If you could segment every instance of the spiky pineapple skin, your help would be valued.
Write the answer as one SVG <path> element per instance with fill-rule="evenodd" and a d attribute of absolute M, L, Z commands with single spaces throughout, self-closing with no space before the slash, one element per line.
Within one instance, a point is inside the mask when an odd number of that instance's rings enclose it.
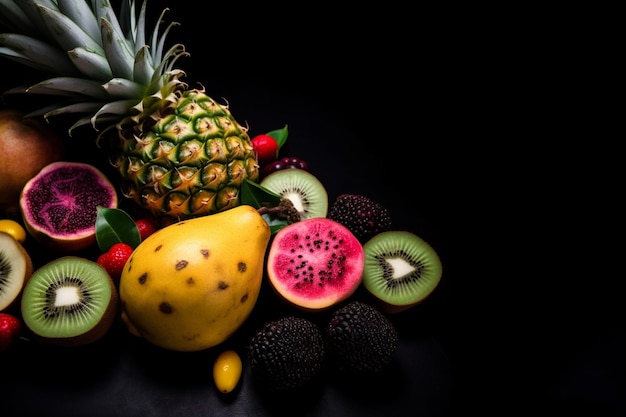
<path fill-rule="evenodd" d="M 133 129 L 124 129 L 113 133 L 116 138 L 112 145 L 113 155 L 112 162 L 119 173 L 122 193 L 159 221 L 162 225 L 182 220 L 216 213 L 241 204 L 240 189 L 246 179 L 257 182 L 259 178 L 259 165 L 247 129 L 237 122 L 226 105 L 219 103 L 199 89 L 183 90 L 178 100 L 170 106 L 171 112 L 157 120 L 153 126 L 139 134 Z"/>
<path fill-rule="evenodd" d="M 258 164 L 246 129 L 236 122 L 226 105 L 221 105 L 207 96 L 203 90 L 191 89 L 183 81 L 184 71 L 175 67 L 178 60 L 189 55 L 182 44 L 166 42 L 167 34 L 178 22 L 164 23 L 165 8 L 156 22 L 148 22 L 147 0 L 140 5 L 133 0 L 121 0 L 117 13 L 109 0 L 52 1 L 48 0 L 1 0 L 0 5 L 0 19 L 9 31 L 0 34 L 0 55 L 41 72 L 42 80 L 28 86 L 17 86 L 8 90 L 5 94 L 43 95 L 58 98 L 31 112 L 26 116 L 49 118 L 61 115 L 75 117 L 68 131 L 69 136 L 80 127 L 89 125 L 97 132 L 96 143 L 108 142 L 110 153 L 106 153 L 119 173 L 120 191 L 141 212 L 146 211 L 161 225 L 223 211 L 241 203 L 240 190 L 245 180 L 259 181 Z"/>

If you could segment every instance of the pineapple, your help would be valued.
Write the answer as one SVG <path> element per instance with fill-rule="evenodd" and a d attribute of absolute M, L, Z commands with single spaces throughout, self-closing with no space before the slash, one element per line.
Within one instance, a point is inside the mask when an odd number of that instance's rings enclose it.
<path fill-rule="evenodd" d="M 60 115 L 71 118 L 69 135 L 82 125 L 94 130 L 97 143 L 109 152 L 109 159 L 119 173 L 121 193 L 143 211 L 153 215 L 162 225 L 222 211 L 240 204 L 240 189 L 246 179 L 258 182 L 259 165 L 246 128 L 235 120 L 226 104 L 220 104 L 207 95 L 203 89 L 190 89 L 183 80 L 185 73 L 174 66 L 179 58 L 188 55 L 183 44 L 176 44 L 166 50 L 166 37 L 176 21 L 159 31 L 167 9 L 163 10 L 152 31 L 148 33 L 146 1 L 138 9 L 133 0 L 122 0 L 119 14 L 115 13 L 109 0 L 0 0 L 0 23 L 7 28 L 7 33 L 0 33 L 0 55 L 44 73 L 42 81 L 27 87 L 15 87 L 5 93 L 41 94 L 50 99 L 44 107 L 30 112 L 28 116 L 49 118 Z"/>

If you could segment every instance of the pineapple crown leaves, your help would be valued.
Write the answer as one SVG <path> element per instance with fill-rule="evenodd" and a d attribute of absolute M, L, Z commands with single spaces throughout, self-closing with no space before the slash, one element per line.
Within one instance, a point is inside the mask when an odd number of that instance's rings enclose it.
<path fill-rule="evenodd" d="M 179 23 L 173 22 L 160 31 L 167 8 L 162 11 L 158 21 L 149 37 L 146 28 L 146 0 L 137 13 L 134 0 L 124 0 L 118 16 L 108 0 L 1 0 L 0 5 L 0 22 L 12 32 L 0 34 L 0 56 L 54 76 L 30 86 L 12 88 L 3 94 L 34 94 L 58 96 L 60 101 L 32 112 L 28 115 L 48 118 L 54 115 L 88 113 L 70 126 L 70 133 L 77 127 L 90 124 L 95 130 L 98 123 L 107 124 L 107 129 L 132 124 L 151 118 L 151 111 L 163 111 L 159 104 L 172 100 L 179 90 L 187 86 L 179 80 L 185 73 L 174 69 L 176 61 L 187 54 L 182 44 L 177 44 L 166 50 L 166 36 Z"/>

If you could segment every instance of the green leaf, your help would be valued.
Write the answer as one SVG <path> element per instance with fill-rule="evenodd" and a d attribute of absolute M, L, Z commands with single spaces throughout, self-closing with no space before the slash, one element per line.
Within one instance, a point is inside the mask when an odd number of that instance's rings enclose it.
<path fill-rule="evenodd" d="M 279 151 L 282 146 L 283 146 L 287 139 L 288 135 L 288 128 L 285 124 L 284 128 L 271 131 L 266 134 L 268 135 L 275 139 L 278 145 L 278 147 Z"/>
<path fill-rule="evenodd" d="M 271 234 L 273 235 L 281 229 L 286 226 L 290 224 L 289 222 L 283 219 L 280 219 L 275 217 L 268 214 L 263 214 L 262 216 L 265 221 L 267 222 L 270 227 Z"/>
<path fill-rule="evenodd" d="M 115 243 L 125 243 L 135 248 L 140 244 L 141 238 L 136 224 L 130 215 L 123 210 L 118 208 L 106 208 L 98 205 L 97 210 L 96 224 L 95 222 L 97 244 L 102 252 L 107 252 Z"/>
<path fill-rule="evenodd" d="M 260 208 L 264 206 L 269 207 L 277 207 L 281 202 L 281 198 L 279 194 L 277 194 L 254 182 L 246 179 L 241 188 L 241 198 L 242 204 L 247 204 L 252 206 L 258 210 Z M 263 214 L 262 217 L 268 223 L 272 235 L 290 223 L 286 220 L 275 216 L 271 214 Z"/>
<path fill-rule="evenodd" d="M 264 205 L 272 207 L 276 206 L 280 203 L 281 197 L 277 194 L 248 179 L 246 179 L 242 185 L 241 190 L 241 200 L 242 204 L 246 204 L 258 209 Z"/>

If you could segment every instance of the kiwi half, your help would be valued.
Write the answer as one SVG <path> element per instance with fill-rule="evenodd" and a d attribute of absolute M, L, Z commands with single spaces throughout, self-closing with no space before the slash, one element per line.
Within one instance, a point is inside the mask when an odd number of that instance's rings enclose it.
<path fill-rule="evenodd" d="M 365 262 L 362 281 L 363 287 L 372 294 L 380 309 L 390 313 L 400 312 L 420 303 L 431 294 L 440 282 L 442 275 L 442 264 L 438 255 L 431 245 L 415 234 L 405 231 L 387 231 L 376 235 L 363 245 Z"/>
<path fill-rule="evenodd" d="M 267 176 L 261 181 L 260 185 L 265 188 L 281 196 L 290 200 L 300 215 L 301 220 L 312 218 L 326 217 L 328 210 L 328 195 L 326 189 L 316 176 L 305 170 L 297 168 L 289 168 L 276 171 Z"/>
<path fill-rule="evenodd" d="M 0 232 L 0 312 L 7 311 L 16 305 L 24 287 L 33 272 L 33 266 L 31 258 L 22 245 L 12 236 L 4 232 Z"/>
<path fill-rule="evenodd" d="M 97 341 L 106 334 L 111 327 L 117 314 L 118 294 L 113 282 L 106 270 L 95 262 L 85 258 L 74 256 L 65 256 L 54 260 L 36 270 L 24 288 L 21 301 L 21 309 L 24 323 L 37 339 L 57 345 L 74 346 L 83 345 Z"/>

